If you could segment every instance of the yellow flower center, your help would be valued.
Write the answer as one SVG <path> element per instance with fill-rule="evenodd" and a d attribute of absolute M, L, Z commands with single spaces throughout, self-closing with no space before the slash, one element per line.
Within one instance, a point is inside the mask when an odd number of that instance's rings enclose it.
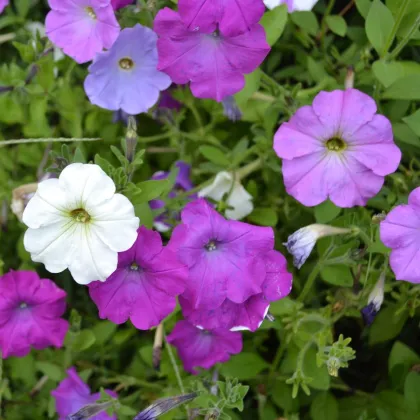
<path fill-rule="evenodd" d="M 97 18 L 96 14 L 93 8 L 91 7 L 85 7 L 85 10 L 89 17 L 96 20 Z"/>
<path fill-rule="evenodd" d="M 337 152 L 345 150 L 347 147 L 347 145 L 345 141 L 338 137 L 334 137 L 326 141 L 326 146 L 328 149 L 328 150 Z"/>
<path fill-rule="evenodd" d="M 119 65 L 122 69 L 127 70 L 129 70 L 133 68 L 134 64 L 133 60 L 130 58 L 126 57 L 119 60 Z"/>
<path fill-rule="evenodd" d="M 206 251 L 215 251 L 217 248 L 216 242 L 213 240 L 211 241 L 206 245 L 205 244 L 205 248 L 208 250 Z"/>
<path fill-rule="evenodd" d="M 91 216 L 84 209 L 80 208 L 78 209 L 76 209 L 70 212 L 71 217 L 77 222 L 82 223 L 87 223 L 91 220 Z"/>

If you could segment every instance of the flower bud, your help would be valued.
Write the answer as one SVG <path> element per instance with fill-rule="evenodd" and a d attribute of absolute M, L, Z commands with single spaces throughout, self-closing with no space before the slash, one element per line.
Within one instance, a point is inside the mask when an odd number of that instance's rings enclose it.
<path fill-rule="evenodd" d="M 355 75 L 353 66 L 349 66 L 347 70 L 347 72 L 345 80 L 345 89 L 352 89 L 354 85 L 354 79 Z"/>
<path fill-rule="evenodd" d="M 222 103 L 224 112 L 223 112 L 226 117 L 230 120 L 234 122 L 239 121 L 242 117 L 242 113 L 237 105 L 234 97 L 232 96 L 228 96 L 222 100 Z"/>
<path fill-rule="evenodd" d="M 12 211 L 21 222 L 22 220 L 22 216 L 26 206 L 31 198 L 35 193 L 38 187 L 38 183 L 31 183 L 20 186 L 16 188 L 12 191 L 12 196 L 11 209 Z"/>
<path fill-rule="evenodd" d="M 112 400 L 107 402 L 90 404 L 83 407 L 77 412 L 66 417 L 66 420 L 86 420 L 98 415 L 112 406 L 114 402 Z"/>
<path fill-rule="evenodd" d="M 376 316 L 379 311 L 384 299 L 385 272 L 382 272 L 377 282 L 369 295 L 368 300 L 368 304 L 361 311 L 365 324 L 368 325 L 372 324 Z"/>

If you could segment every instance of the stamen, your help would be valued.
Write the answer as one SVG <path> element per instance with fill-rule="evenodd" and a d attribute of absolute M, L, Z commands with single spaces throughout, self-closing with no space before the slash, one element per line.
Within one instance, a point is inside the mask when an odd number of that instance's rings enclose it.
<path fill-rule="evenodd" d="M 124 70 L 129 70 L 133 68 L 134 67 L 134 63 L 132 59 L 128 57 L 126 57 L 119 60 L 119 66 Z"/>
<path fill-rule="evenodd" d="M 82 223 L 88 223 L 91 219 L 90 215 L 84 209 L 80 208 L 78 209 L 76 209 L 70 212 L 71 217 L 77 222 Z"/>
<path fill-rule="evenodd" d="M 85 9 L 86 13 L 90 16 L 89 17 L 96 20 L 97 18 L 96 14 L 93 8 L 91 7 L 85 7 Z"/>
<path fill-rule="evenodd" d="M 336 151 L 336 152 L 345 150 L 347 147 L 347 145 L 345 141 L 338 137 L 334 137 L 326 141 L 326 147 L 331 151 Z"/>

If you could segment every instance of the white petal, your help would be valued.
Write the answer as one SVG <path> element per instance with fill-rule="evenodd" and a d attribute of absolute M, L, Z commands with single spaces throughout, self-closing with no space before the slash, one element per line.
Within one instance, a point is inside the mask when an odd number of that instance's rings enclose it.
<path fill-rule="evenodd" d="M 223 198 L 224 194 L 228 193 L 231 190 L 233 182 L 233 177 L 231 173 L 225 172 L 219 172 L 216 176 L 212 184 L 202 189 L 198 194 L 199 197 L 208 197 L 213 199 L 219 201 Z"/>
<path fill-rule="evenodd" d="M 161 222 L 157 221 L 159 222 L 154 222 L 153 225 L 156 230 L 160 232 L 168 232 L 171 228 L 170 226 L 162 222 Z"/>
<path fill-rule="evenodd" d="M 264 0 L 264 3 L 269 10 L 273 9 L 278 6 L 282 3 L 281 0 Z"/>
<path fill-rule="evenodd" d="M 234 209 L 232 210 L 229 209 L 225 211 L 226 216 L 228 219 L 239 220 L 245 217 L 251 213 L 254 208 L 252 200 L 252 196 L 248 193 L 242 185 L 238 183 L 236 183 L 227 201 L 228 205 Z"/>
<path fill-rule="evenodd" d="M 294 0 L 293 3 L 293 10 L 296 11 L 311 11 L 314 6 L 317 2 L 319 0 Z"/>

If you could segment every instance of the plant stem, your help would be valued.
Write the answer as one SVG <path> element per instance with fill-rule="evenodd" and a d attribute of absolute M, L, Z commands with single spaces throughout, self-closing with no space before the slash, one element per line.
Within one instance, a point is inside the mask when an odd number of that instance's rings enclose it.
<path fill-rule="evenodd" d="M 163 330 L 164 337 L 165 341 L 165 346 L 169 356 L 178 384 L 179 387 L 182 394 L 185 394 L 185 389 L 183 383 L 178 366 L 176 362 L 174 354 L 170 345 L 167 340 L 167 336 L 165 330 Z"/>
<path fill-rule="evenodd" d="M 299 99 L 314 95 L 315 94 L 322 90 L 327 86 L 329 82 L 328 78 L 326 78 L 319 82 L 318 84 L 311 88 L 300 90 L 296 95 Z"/>
<path fill-rule="evenodd" d="M 418 28 L 420 24 L 420 14 L 411 28 L 400 42 L 395 48 L 386 58 L 389 62 L 396 58 L 403 48 L 404 48 Z"/>
<path fill-rule="evenodd" d="M 325 13 L 322 19 L 321 26 L 321 31 L 317 37 L 317 39 L 321 41 L 322 44 L 324 39 L 325 34 L 327 31 L 326 17 L 327 17 L 330 15 L 335 3 L 335 0 L 329 0 Z"/>
<path fill-rule="evenodd" d="M 308 278 L 302 291 L 298 297 L 297 300 L 299 302 L 303 302 L 305 299 L 310 290 L 311 290 L 315 280 L 317 277 L 322 267 L 322 263 L 320 259 L 311 272 Z"/>
<path fill-rule="evenodd" d="M 265 101 L 268 102 L 274 102 L 275 100 L 275 98 L 271 95 L 270 95 L 260 92 L 256 91 L 258 92 L 253 93 L 251 97 L 252 99 Z"/>
<path fill-rule="evenodd" d="M 28 139 L 14 139 L 10 140 L 0 141 L 0 147 L 11 145 L 19 144 L 38 143 L 61 142 L 78 142 L 99 141 L 103 139 L 101 138 L 40 138 L 34 139 L 36 138 L 32 138 Z"/>
<path fill-rule="evenodd" d="M 270 368 L 270 376 L 272 376 L 276 371 L 284 354 L 286 350 L 286 341 L 283 339 L 281 342 L 279 347 L 278 348 L 273 361 Z"/>

